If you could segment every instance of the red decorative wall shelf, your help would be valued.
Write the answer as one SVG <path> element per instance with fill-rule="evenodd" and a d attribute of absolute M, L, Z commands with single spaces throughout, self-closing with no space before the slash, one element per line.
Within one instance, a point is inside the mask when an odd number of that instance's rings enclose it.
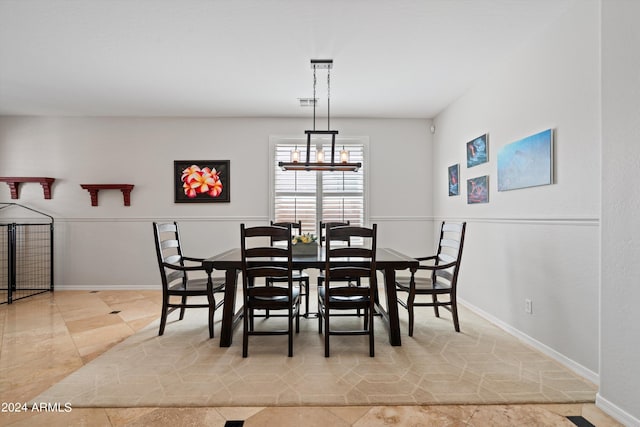
<path fill-rule="evenodd" d="M 19 187 L 20 183 L 29 182 L 37 182 L 41 184 L 43 188 L 44 194 L 44 199 L 51 199 L 51 185 L 55 180 L 55 178 L 43 177 L 0 177 L 0 182 L 6 182 L 10 188 L 11 194 L 12 199 L 19 199 Z"/>
<path fill-rule="evenodd" d="M 91 198 L 91 206 L 98 206 L 98 191 L 112 189 L 121 190 L 123 194 L 124 202 L 124 206 L 130 206 L 130 193 L 134 186 L 133 184 L 81 184 L 81 187 L 89 191 Z"/>

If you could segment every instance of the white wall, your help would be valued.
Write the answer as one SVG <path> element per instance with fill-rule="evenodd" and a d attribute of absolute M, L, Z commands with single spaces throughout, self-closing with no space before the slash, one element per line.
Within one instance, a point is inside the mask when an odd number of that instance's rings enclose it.
<path fill-rule="evenodd" d="M 640 362 L 640 287 L 638 283 L 640 275 L 640 224 L 638 217 L 640 210 L 640 194 L 636 185 L 640 169 L 640 72 L 640 29 L 636 20 L 640 15 L 640 2 L 628 0 L 605 0 L 602 4 L 602 164 L 603 173 L 602 194 L 602 250 L 601 309 L 600 388 L 597 399 L 598 405 L 627 425 L 640 425 Z"/>
<path fill-rule="evenodd" d="M 434 213 L 437 218 L 459 218 L 468 220 L 468 231 L 461 272 L 459 294 L 462 299 L 506 328 L 525 338 L 594 381 L 598 379 L 598 341 L 600 140 L 599 7 L 596 1 L 579 1 L 560 19 L 531 40 L 502 64 L 495 64 L 495 71 L 449 107 L 435 119 L 434 166 Z M 503 192 L 497 192 L 497 153 L 502 146 L 548 128 L 556 129 L 554 185 Z M 489 162 L 472 168 L 466 168 L 465 143 L 485 133 L 489 133 Z M 468 205 L 466 201 L 466 179 L 486 174 L 490 176 L 490 200 L 488 204 Z M 447 191 L 447 166 L 460 162 L 461 196 L 449 197 Z M 525 297 L 533 301 L 533 314 L 525 313 Z"/>
<path fill-rule="evenodd" d="M 1 117 L 0 122 L 0 176 L 46 176 L 55 178 L 51 200 L 44 200 L 41 186 L 36 183 L 21 184 L 19 200 L 10 200 L 9 186 L 0 182 L 0 201 L 20 203 L 55 216 L 55 279 L 57 289 L 158 288 L 159 282 L 153 242 L 151 222 L 155 220 L 179 220 L 186 253 L 195 256 L 209 256 L 239 245 L 239 223 L 266 223 L 269 219 L 269 135 L 301 135 L 310 124 L 308 119 L 106 118 L 65 118 Z M 342 136 L 369 136 L 370 145 L 370 220 L 379 224 L 379 241 L 382 246 L 391 246 L 410 253 L 421 253 L 433 247 L 431 193 L 431 145 L 430 120 L 333 119 L 333 124 Z M 231 204 L 175 204 L 173 192 L 173 160 L 218 159 L 231 161 Z M 130 183 L 136 185 L 131 194 L 131 206 L 124 208 L 122 193 L 116 190 L 99 191 L 99 206 L 91 207 L 89 193 L 79 186 L 88 183 Z"/>

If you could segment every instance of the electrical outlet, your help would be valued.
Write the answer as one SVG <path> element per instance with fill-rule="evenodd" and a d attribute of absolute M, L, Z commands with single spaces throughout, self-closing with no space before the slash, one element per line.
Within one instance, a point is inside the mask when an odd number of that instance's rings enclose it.
<path fill-rule="evenodd" d="M 529 314 L 532 314 L 532 300 L 530 299 L 525 299 L 525 312 Z"/>

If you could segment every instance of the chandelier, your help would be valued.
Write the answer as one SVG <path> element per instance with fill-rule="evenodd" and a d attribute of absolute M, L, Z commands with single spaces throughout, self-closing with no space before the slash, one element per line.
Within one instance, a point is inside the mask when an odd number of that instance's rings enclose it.
<path fill-rule="evenodd" d="M 356 172 L 362 165 L 360 162 L 354 163 L 349 162 L 349 152 L 343 148 L 339 153 L 339 158 L 336 162 L 336 140 L 337 130 L 331 130 L 330 125 L 330 71 L 333 65 L 333 60 L 329 59 L 311 59 L 311 66 L 313 70 L 313 130 L 305 130 L 306 138 L 306 155 L 304 163 L 301 161 L 300 152 L 296 147 L 291 153 L 291 158 L 289 162 L 279 162 L 279 166 L 284 170 L 303 171 L 351 171 Z M 316 106 L 317 102 L 316 93 L 316 71 L 319 69 L 327 69 L 327 130 L 316 130 Z M 325 161 L 325 152 L 321 149 L 316 152 L 316 162 L 311 162 L 310 159 L 312 137 L 326 138 L 327 136 L 331 136 L 331 150 L 329 161 Z"/>

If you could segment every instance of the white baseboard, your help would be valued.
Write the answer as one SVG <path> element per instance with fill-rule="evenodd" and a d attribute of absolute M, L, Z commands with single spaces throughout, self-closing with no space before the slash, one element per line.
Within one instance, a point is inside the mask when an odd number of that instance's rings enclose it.
<path fill-rule="evenodd" d="M 546 355 L 552 358 L 574 372 L 597 385 L 599 385 L 599 374 L 594 372 L 544 344 L 538 341 L 517 329 L 479 308 L 459 298 L 458 302 L 475 313 L 482 317 L 524 342 Z"/>
<path fill-rule="evenodd" d="M 601 396 L 599 392 L 596 395 L 596 406 L 609 415 L 624 425 L 630 427 L 636 427 L 640 426 L 640 419 L 636 418 L 627 412 L 617 406 L 611 402 Z"/>

